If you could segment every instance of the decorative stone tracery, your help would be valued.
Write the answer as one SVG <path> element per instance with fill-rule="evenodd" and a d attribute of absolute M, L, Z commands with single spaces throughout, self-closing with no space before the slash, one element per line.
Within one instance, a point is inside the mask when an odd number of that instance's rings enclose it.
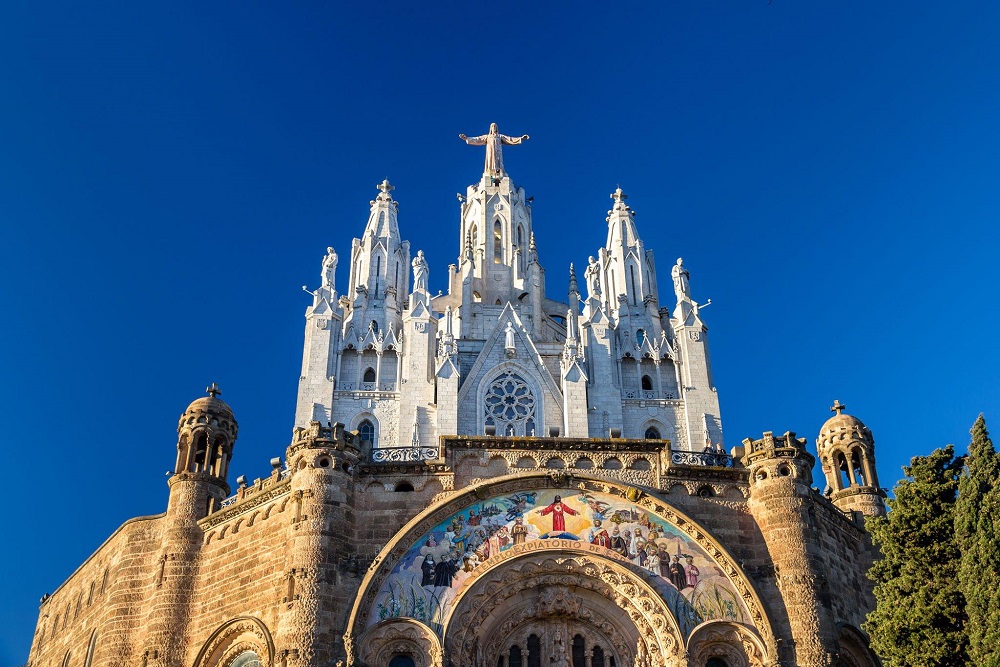
<path fill-rule="evenodd" d="M 363 667 L 381 667 L 389 664 L 390 660 L 397 655 L 405 655 L 413 659 L 415 667 L 442 667 L 442 650 L 437 637 L 430 628 L 416 620 L 405 618 L 389 619 L 376 625 L 362 635 L 358 642 L 357 663 Z"/>
<path fill-rule="evenodd" d="M 682 643 L 680 630 L 665 603 L 652 584 L 622 565 L 601 557 L 570 549 L 528 554 L 502 564 L 480 578 L 459 600 L 445 630 L 445 646 L 450 659 L 457 664 L 473 664 L 477 660 L 489 665 L 496 664 L 511 642 L 523 642 L 530 634 L 551 640 L 555 632 L 567 639 L 580 632 L 599 645 L 620 665 L 632 665 L 639 653 L 645 654 L 650 666 L 665 665 L 675 658 Z"/>
<path fill-rule="evenodd" d="M 701 666 L 713 658 L 723 659 L 730 667 L 764 667 L 766 651 L 762 641 L 753 629 L 736 623 L 721 621 L 709 621 L 696 628 L 688 640 L 687 651 L 691 664 Z"/>
<path fill-rule="evenodd" d="M 239 655 L 247 651 L 252 651 L 258 656 L 261 667 L 272 667 L 275 649 L 271 634 L 261 620 L 248 616 L 235 618 L 225 623 L 213 632 L 202 648 L 194 662 L 194 667 L 213 667 L 228 665 Z"/>

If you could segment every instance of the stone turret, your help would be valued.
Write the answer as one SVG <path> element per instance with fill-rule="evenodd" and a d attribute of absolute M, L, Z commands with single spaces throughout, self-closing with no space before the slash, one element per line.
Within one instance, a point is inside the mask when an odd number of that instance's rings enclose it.
<path fill-rule="evenodd" d="M 857 511 L 866 516 L 881 516 L 885 514 L 884 500 L 885 495 L 878 483 L 875 464 L 874 439 L 871 432 L 861 420 L 844 412 L 845 406 L 836 401 L 830 410 L 836 413 L 821 428 L 816 443 L 827 485 L 826 492 L 835 505 L 846 512 Z"/>
<path fill-rule="evenodd" d="M 345 626 L 350 604 L 348 591 L 356 589 L 358 583 L 355 563 L 352 483 L 361 454 L 357 434 L 346 431 L 343 424 L 337 422 L 323 428 L 318 421 L 312 421 L 308 428 L 296 428 L 285 456 L 291 474 L 292 532 L 289 540 L 283 605 L 287 611 L 281 614 L 274 642 L 278 647 L 295 647 L 282 657 L 288 667 L 333 664 L 334 659 L 344 656 L 342 637 L 321 633 L 320 627 L 341 627 Z M 334 621 L 323 621 L 324 616 Z"/>
<path fill-rule="evenodd" d="M 837 649 L 837 629 L 833 614 L 828 580 L 824 572 L 823 551 L 817 531 L 811 471 L 816 459 L 805 450 L 805 439 L 798 439 L 790 431 L 777 438 L 769 431 L 759 440 L 745 439 L 743 463 L 749 469 L 750 485 L 749 509 L 760 528 L 775 572 L 776 585 L 786 611 L 791 636 L 780 637 L 780 663 L 805 667 L 830 667 Z"/>
<path fill-rule="evenodd" d="M 206 391 L 210 395 L 194 400 L 181 416 L 178 424 L 177 459 L 173 475 L 168 482 L 171 490 L 168 514 L 175 514 L 178 519 L 196 520 L 202 518 L 218 507 L 220 501 L 228 495 L 229 489 L 226 479 L 235 441 L 237 436 L 238 426 L 231 408 L 217 396 L 222 393 L 214 383 Z"/>
<path fill-rule="evenodd" d="M 181 415 L 178 426 L 177 459 L 175 470 L 168 483 L 170 492 L 160 549 L 154 567 L 153 593 L 145 605 L 147 616 L 143 625 L 145 646 L 155 647 L 155 655 L 146 659 L 147 666 L 178 667 L 183 664 L 189 605 L 197 577 L 198 562 L 203 534 L 197 522 L 217 509 L 230 490 L 226 478 L 238 430 L 238 426 L 231 408 L 217 396 L 222 393 L 214 382 L 207 390 L 209 396 L 194 400 Z"/>

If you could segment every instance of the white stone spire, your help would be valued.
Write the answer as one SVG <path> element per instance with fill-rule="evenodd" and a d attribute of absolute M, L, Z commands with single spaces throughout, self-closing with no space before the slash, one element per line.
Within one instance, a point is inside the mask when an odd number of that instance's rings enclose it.
<path fill-rule="evenodd" d="M 378 187 L 379 193 L 370 203 L 370 212 L 363 237 L 353 241 L 349 290 L 346 295 L 350 301 L 345 323 L 347 328 L 353 328 L 358 336 L 363 336 L 365 331 L 373 328 L 377 331 L 399 330 L 402 309 L 408 291 L 410 268 L 409 242 L 401 239 L 397 220 L 398 204 L 389 193 L 395 188 L 385 179 Z"/>

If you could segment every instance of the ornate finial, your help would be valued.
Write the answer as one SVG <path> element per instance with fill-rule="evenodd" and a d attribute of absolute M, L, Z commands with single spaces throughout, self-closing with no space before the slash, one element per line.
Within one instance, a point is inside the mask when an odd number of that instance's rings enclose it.
<path fill-rule="evenodd" d="M 213 382 L 210 386 L 206 388 L 206 392 L 212 397 L 214 398 L 222 393 L 217 384 L 217 383 Z"/>
<path fill-rule="evenodd" d="M 569 293 L 578 293 L 578 282 L 575 270 L 574 264 L 571 262 L 569 269 Z"/>
<path fill-rule="evenodd" d="M 846 410 L 846 405 L 841 404 L 839 400 L 835 400 L 834 405 L 829 409 L 833 412 L 836 412 L 837 415 L 841 415 L 842 411 Z"/>
<path fill-rule="evenodd" d="M 627 200 L 627 195 L 623 193 L 623 192 L 619 185 L 611 196 L 617 203 L 623 203 L 626 198 Z"/>
<path fill-rule="evenodd" d="M 386 195 L 391 191 L 395 189 L 389 182 L 387 179 L 384 179 L 382 183 L 377 186 L 380 191 Z"/>
<path fill-rule="evenodd" d="M 533 252 L 536 250 L 535 239 L 535 237 L 533 231 L 530 233 L 529 240 L 529 250 Z"/>

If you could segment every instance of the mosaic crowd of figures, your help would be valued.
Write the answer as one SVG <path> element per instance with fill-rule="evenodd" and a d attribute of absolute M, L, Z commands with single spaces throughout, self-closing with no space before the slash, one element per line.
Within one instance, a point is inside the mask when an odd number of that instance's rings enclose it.
<path fill-rule="evenodd" d="M 539 540 L 569 540 L 584 546 L 595 546 L 604 557 L 613 559 L 636 571 L 653 577 L 685 636 L 702 621 L 717 619 L 748 622 L 749 616 L 742 599 L 715 560 L 678 528 L 620 497 L 575 489 L 540 489 L 487 498 L 445 519 L 411 545 L 380 588 L 368 620 L 369 626 L 389 618 L 408 617 L 424 622 L 440 634 L 456 598 L 484 572 L 479 565 L 516 547 Z"/>

